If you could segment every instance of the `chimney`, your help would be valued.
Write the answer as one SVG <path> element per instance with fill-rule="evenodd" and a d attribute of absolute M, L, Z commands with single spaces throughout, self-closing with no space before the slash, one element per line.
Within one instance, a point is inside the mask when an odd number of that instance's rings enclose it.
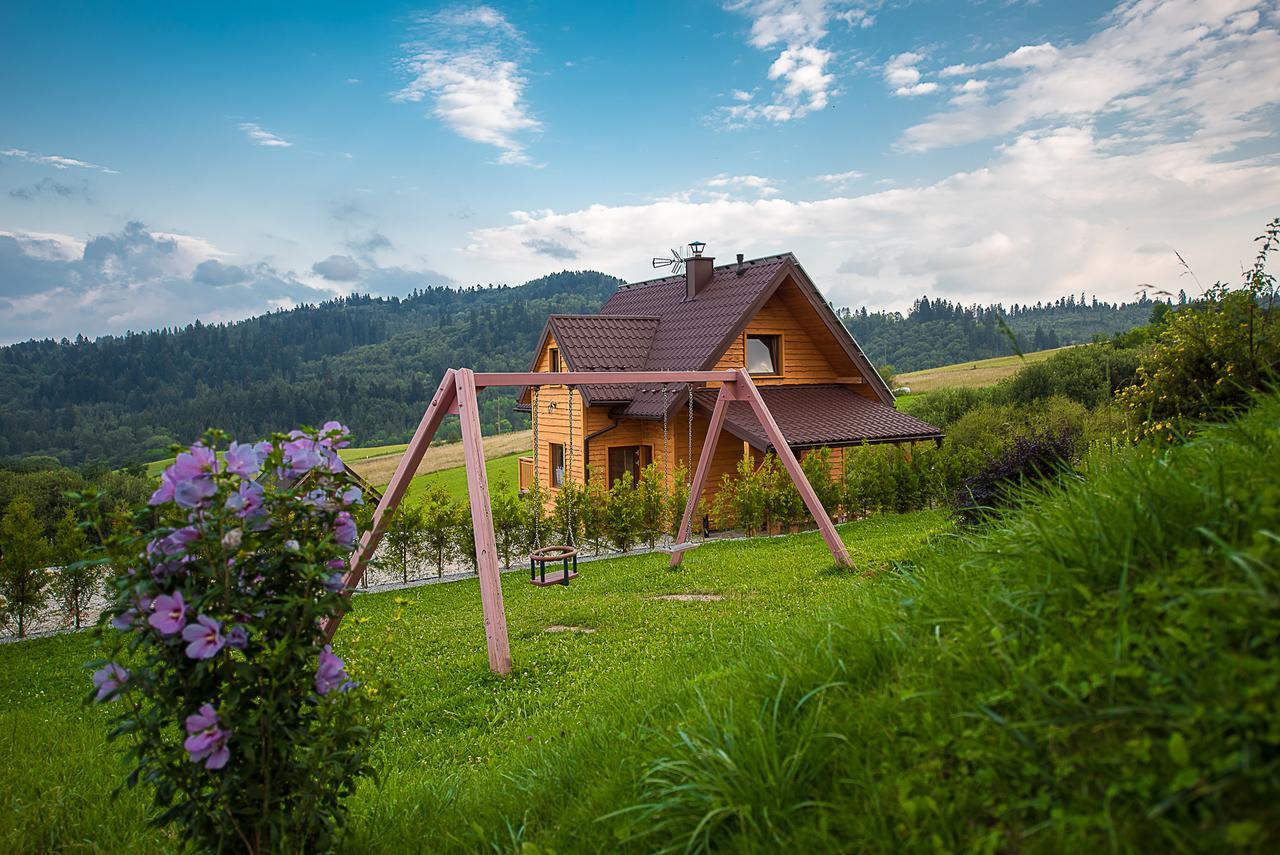
<path fill-rule="evenodd" d="M 744 253 L 736 253 L 736 276 L 742 276 L 744 272 Z"/>
<path fill-rule="evenodd" d="M 685 260 L 686 286 L 686 300 L 693 299 L 703 290 L 713 277 L 714 258 L 703 256 L 702 252 L 706 244 L 697 240 L 688 244 L 692 254 Z"/>

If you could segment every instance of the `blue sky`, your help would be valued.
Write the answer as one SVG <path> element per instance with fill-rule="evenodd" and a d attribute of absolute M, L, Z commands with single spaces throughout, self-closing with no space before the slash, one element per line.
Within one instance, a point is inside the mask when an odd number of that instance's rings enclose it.
<path fill-rule="evenodd" d="M 596 268 L 630 279 L 652 276 L 648 258 L 697 238 L 722 260 L 793 250 L 834 303 L 902 309 L 923 292 L 964 301 L 1032 301 L 1080 291 L 1126 300 L 1141 287 L 1196 290 L 1172 254 L 1178 249 L 1203 283 L 1237 277 L 1261 222 L 1280 213 L 1276 101 L 1280 99 L 1280 13 L 1274 0 L 1126 0 L 1120 3 L 737 0 L 727 3 L 555 3 L 168 6 L 52 3 L 7 11 L 0 47 L 5 119 L 0 126 L 0 342 L 231 319 L 353 291 L 398 294 L 429 284 L 516 283 L 552 270 Z"/>

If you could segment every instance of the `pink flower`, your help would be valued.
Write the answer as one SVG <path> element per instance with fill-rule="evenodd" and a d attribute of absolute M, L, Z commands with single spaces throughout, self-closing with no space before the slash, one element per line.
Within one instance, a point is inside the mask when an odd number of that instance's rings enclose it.
<path fill-rule="evenodd" d="M 130 675 L 128 671 L 118 664 L 113 662 L 94 672 L 92 679 L 96 692 L 95 701 L 100 702 L 114 699 L 127 682 Z"/>
<path fill-rule="evenodd" d="M 200 707 L 198 713 L 186 717 L 185 728 L 189 736 L 184 742 L 184 748 L 188 753 L 192 762 L 199 762 L 203 760 L 206 769 L 217 770 L 225 766 L 229 758 L 228 743 L 230 732 L 221 728 L 219 715 L 210 704 L 206 703 Z"/>
<path fill-rule="evenodd" d="M 163 635 L 171 635 L 180 631 L 185 625 L 186 606 L 180 591 L 175 591 L 172 595 L 163 594 L 155 598 L 153 602 L 153 611 L 148 620 L 149 624 Z"/>
<path fill-rule="evenodd" d="M 187 656 L 194 659 L 209 659 L 216 655 L 227 642 L 221 632 L 221 623 L 203 614 L 198 616 L 196 622 L 189 625 L 183 630 L 182 635 L 183 640 L 189 642 L 185 652 Z"/>

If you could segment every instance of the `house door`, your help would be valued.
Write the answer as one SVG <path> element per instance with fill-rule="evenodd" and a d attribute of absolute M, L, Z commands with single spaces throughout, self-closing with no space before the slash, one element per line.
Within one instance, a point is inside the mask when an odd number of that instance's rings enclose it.
<path fill-rule="evenodd" d="M 626 472 L 631 472 L 633 484 L 639 481 L 641 471 L 652 461 L 652 447 L 647 445 L 634 445 L 630 446 L 616 446 L 608 448 L 608 485 L 610 489 L 619 478 Z"/>

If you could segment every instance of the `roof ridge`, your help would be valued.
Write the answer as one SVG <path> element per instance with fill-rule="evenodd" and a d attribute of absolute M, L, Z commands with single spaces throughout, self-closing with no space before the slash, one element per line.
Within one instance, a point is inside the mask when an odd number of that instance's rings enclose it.
<path fill-rule="evenodd" d="M 589 313 L 550 313 L 547 318 L 599 319 L 654 320 L 659 320 L 662 318 L 657 315 L 639 315 L 617 314 Z"/>
<path fill-rule="evenodd" d="M 683 280 L 683 275 L 674 275 L 620 285 L 616 290 L 620 291 L 653 286 L 658 284 Z M 744 259 L 742 263 L 744 267 L 768 261 L 781 260 L 789 256 L 795 262 L 794 252 L 789 251 L 783 252 L 751 259 Z M 713 267 L 713 271 L 727 270 L 739 266 L 736 260 L 725 264 Z"/>

